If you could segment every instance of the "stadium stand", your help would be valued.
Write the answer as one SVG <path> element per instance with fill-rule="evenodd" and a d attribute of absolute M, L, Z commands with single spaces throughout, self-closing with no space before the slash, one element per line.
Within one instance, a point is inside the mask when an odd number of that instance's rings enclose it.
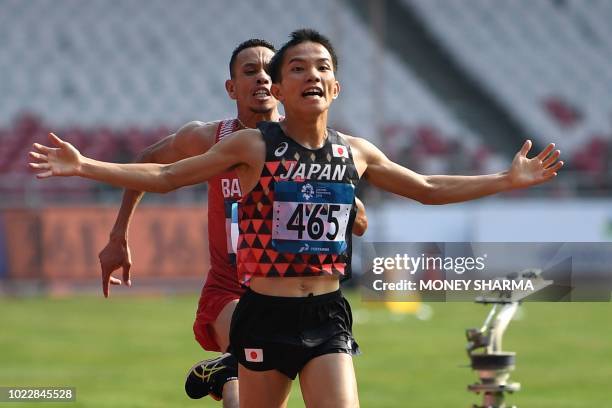
<path fill-rule="evenodd" d="M 387 51 L 378 49 L 367 27 L 342 3 L 317 0 L 301 5 L 297 2 L 290 12 L 283 13 L 283 1 L 266 0 L 251 4 L 239 0 L 201 2 L 194 0 L 178 0 L 169 8 L 164 0 L 119 2 L 69 0 L 60 2 L 45 0 L 30 2 L 5 0 L 0 18 L 0 35 L 4 44 L 0 52 L 0 71 L 3 75 L 2 92 L 11 98 L 0 98 L 0 135 L 3 141 L 0 156 L 3 179 L 9 174 L 13 181 L 2 180 L 1 185 L 12 184 L 23 170 L 24 154 L 33 140 L 41 140 L 49 129 L 53 129 L 95 157 L 127 161 L 141 148 L 171 129 L 189 120 L 231 117 L 234 109 L 224 90 L 230 51 L 240 41 L 257 35 L 281 44 L 291 30 L 304 26 L 313 26 L 333 37 L 341 58 L 339 78 L 343 86 L 342 95 L 331 113 L 334 126 L 377 141 L 398 160 L 418 170 L 448 171 L 448 158 L 459 152 L 469 158 L 463 170 L 477 170 L 476 159 L 482 157 L 483 144 L 479 137 L 464 127 L 409 69 Z M 492 159 L 483 166 L 491 169 L 499 167 L 499 157 L 489 153 Z M 16 189 L 28 189 L 35 185 L 24 178 Z M 267 22 L 268 16 L 274 16 L 274 25 Z M 33 113 L 38 119 L 29 115 L 19 116 L 23 112 Z"/>
<path fill-rule="evenodd" d="M 604 0 L 589 1 L 586 7 L 584 3 L 564 0 L 492 2 L 484 0 L 474 0 L 467 3 L 438 0 L 403 0 L 404 4 L 413 9 L 425 22 L 430 30 L 468 73 L 482 84 L 542 144 L 554 142 L 566 153 L 570 153 L 570 160 L 578 170 L 589 170 L 602 165 L 596 156 L 593 164 L 582 157 L 589 152 L 598 151 L 597 156 L 606 156 L 609 162 L 612 136 L 612 72 L 608 62 L 612 60 L 612 3 Z"/>
<path fill-rule="evenodd" d="M 41 186 L 25 172 L 25 154 L 33 140 L 42 140 L 51 129 L 77 144 L 87 154 L 106 160 L 129 161 L 138 150 L 189 120 L 231 117 L 235 109 L 223 90 L 230 50 L 241 40 L 259 36 L 280 44 L 293 29 L 309 25 L 331 36 L 339 51 L 342 94 L 331 112 L 331 125 L 375 141 L 395 160 L 423 173 L 470 173 L 498 171 L 508 165 L 508 157 L 498 155 L 485 138 L 466 126 L 405 62 L 388 50 L 379 48 L 369 26 L 355 14 L 350 2 L 314 0 L 307 4 L 293 3 L 289 12 L 281 0 L 262 0 L 255 4 L 237 0 L 217 1 L 176 0 L 170 8 L 164 0 L 119 2 L 66 0 L 62 2 L 3 0 L 0 21 L 0 92 L 11 97 L 0 98 L 0 187 L 5 203 L 31 201 L 37 192 L 59 190 L 61 199 L 69 193 L 100 200 L 99 192 L 89 182 L 57 181 Z M 611 4 L 602 0 L 595 0 L 590 7 L 578 7 L 571 1 L 511 2 L 496 5 L 483 0 L 470 1 L 470 6 L 438 0 L 397 0 L 416 13 L 443 46 L 478 83 L 499 101 L 542 144 L 554 140 L 569 157 L 570 167 L 583 172 L 587 181 L 599 186 L 607 183 L 612 146 L 612 106 L 608 96 L 612 91 L 612 71 L 605 65 L 612 55 Z"/>

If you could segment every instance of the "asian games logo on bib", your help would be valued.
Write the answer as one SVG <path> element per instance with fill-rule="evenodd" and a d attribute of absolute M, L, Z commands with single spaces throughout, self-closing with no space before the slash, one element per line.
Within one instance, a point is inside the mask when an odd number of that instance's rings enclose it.
<path fill-rule="evenodd" d="M 306 200 L 310 200 L 314 195 L 314 189 L 312 185 L 310 184 L 306 184 L 302 187 L 301 191 L 304 199 Z"/>
<path fill-rule="evenodd" d="M 274 152 L 275 156 L 278 157 L 282 156 L 287 151 L 288 147 L 288 143 L 286 142 L 281 142 L 277 147 Z"/>

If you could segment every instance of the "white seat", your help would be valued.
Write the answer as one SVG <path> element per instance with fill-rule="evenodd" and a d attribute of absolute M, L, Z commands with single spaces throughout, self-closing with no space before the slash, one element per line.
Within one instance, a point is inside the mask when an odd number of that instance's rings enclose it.
<path fill-rule="evenodd" d="M 510 112 L 514 112 L 525 127 L 546 142 L 554 139 L 562 149 L 572 148 L 575 143 L 567 142 L 573 134 L 583 134 L 586 139 L 597 133 L 612 135 L 612 125 L 600 119 L 612 113 L 612 99 L 608 98 L 612 90 L 612 71 L 609 63 L 612 59 L 612 5 L 604 0 L 589 2 L 588 8 L 580 3 L 571 3 L 565 8 L 556 8 L 551 2 L 522 0 L 507 2 L 471 1 L 468 6 L 462 5 L 466 18 L 456 18 L 455 2 L 438 3 L 427 0 L 404 0 L 405 4 L 415 10 L 463 67 L 479 78 L 484 86 L 503 103 Z M 573 129 L 562 129 L 541 107 L 543 97 L 560 95 L 586 114 Z M 454 24 L 439 24 L 442 20 Z"/>

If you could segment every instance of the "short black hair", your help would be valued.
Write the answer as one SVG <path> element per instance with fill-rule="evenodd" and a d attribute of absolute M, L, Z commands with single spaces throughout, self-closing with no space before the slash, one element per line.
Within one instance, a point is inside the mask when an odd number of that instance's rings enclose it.
<path fill-rule="evenodd" d="M 273 83 L 278 83 L 281 79 L 281 69 L 284 57 L 288 49 L 305 42 L 312 42 L 320 44 L 325 47 L 331 56 L 334 74 L 337 70 L 338 66 L 338 59 L 334 48 L 329 39 L 314 29 L 300 29 L 290 33 L 290 40 L 287 42 L 279 49 L 271 60 L 268 66 L 268 71 Z"/>
<path fill-rule="evenodd" d="M 260 47 L 264 47 L 269 49 L 274 52 L 276 52 L 275 46 L 271 43 L 262 39 L 254 38 L 245 41 L 239 44 L 232 52 L 231 57 L 229 63 L 230 77 L 234 79 L 234 64 L 237 57 L 240 52 L 244 50 L 249 48 Z"/>

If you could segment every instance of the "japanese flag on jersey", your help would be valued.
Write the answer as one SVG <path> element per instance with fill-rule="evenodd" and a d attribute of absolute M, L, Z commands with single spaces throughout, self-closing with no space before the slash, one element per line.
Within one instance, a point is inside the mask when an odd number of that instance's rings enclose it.
<path fill-rule="evenodd" d="M 261 349 L 246 348 L 244 349 L 245 353 L 245 357 L 246 361 L 251 362 L 263 362 L 263 350 Z"/>
<path fill-rule="evenodd" d="M 336 144 L 332 144 L 332 147 L 333 157 L 343 157 L 348 159 L 349 158 L 348 149 L 347 147 L 342 145 Z"/>

